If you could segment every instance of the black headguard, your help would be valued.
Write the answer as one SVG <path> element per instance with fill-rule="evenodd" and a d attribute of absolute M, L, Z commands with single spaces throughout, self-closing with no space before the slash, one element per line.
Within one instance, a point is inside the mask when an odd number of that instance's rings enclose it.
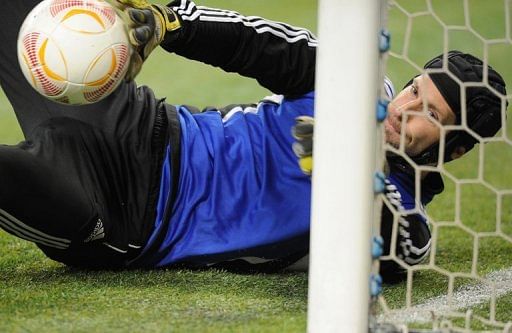
<path fill-rule="evenodd" d="M 501 109 L 502 101 L 500 97 L 486 86 L 470 87 L 463 87 L 445 72 L 430 72 L 429 76 L 456 116 L 456 124 L 461 124 L 462 120 L 461 95 L 462 88 L 466 91 L 465 109 L 467 126 L 480 136 L 485 138 L 494 136 L 502 126 Z M 448 71 L 462 82 L 483 82 L 484 65 L 481 60 L 471 55 L 457 51 L 451 51 L 447 53 Z M 478 140 L 464 130 L 449 131 L 445 139 L 444 162 L 452 161 L 451 155 L 457 147 L 463 146 L 467 152 L 472 149 Z M 437 163 L 439 152 L 439 143 L 435 143 L 418 155 L 410 158 L 419 165 Z M 501 95 L 506 96 L 505 81 L 492 67 L 488 65 L 487 83 Z M 425 64 L 424 69 L 443 69 L 443 53 Z M 410 86 L 412 80 L 404 86 Z"/>

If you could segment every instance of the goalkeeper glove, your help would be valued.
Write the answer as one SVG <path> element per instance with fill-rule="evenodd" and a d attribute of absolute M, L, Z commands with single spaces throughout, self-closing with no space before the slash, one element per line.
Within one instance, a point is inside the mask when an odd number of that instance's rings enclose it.
<path fill-rule="evenodd" d="M 130 62 L 130 66 L 126 75 L 126 80 L 130 80 L 134 79 L 141 69 L 144 61 L 148 58 L 150 54 L 163 40 L 167 32 L 172 32 L 180 29 L 181 25 L 180 21 L 176 13 L 171 9 L 165 6 L 158 4 L 152 4 L 146 0 L 105 0 L 115 8 L 129 29 L 130 44 L 135 48 Z"/>
<path fill-rule="evenodd" d="M 299 159 L 299 165 L 301 169 L 304 173 L 309 175 L 312 173 L 313 165 L 313 159 L 312 155 L 313 151 L 313 141 L 314 119 L 308 116 L 300 116 L 295 119 L 296 123 L 292 130 L 292 135 L 297 141 L 293 143 L 292 148 L 295 154 Z"/>

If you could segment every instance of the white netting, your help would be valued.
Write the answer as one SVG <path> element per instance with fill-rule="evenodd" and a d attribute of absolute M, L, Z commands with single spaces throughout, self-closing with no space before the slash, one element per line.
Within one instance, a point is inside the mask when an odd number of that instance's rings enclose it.
<path fill-rule="evenodd" d="M 512 332 L 512 134 L 512 120 L 502 104 L 502 128 L 494 138 L 481 138 L 465 124 L 465 105 L 462 109 L 462 125 L 444 126 L 430 118 L 437 125 L 442 145 L 449 131 L 464 130 L 476 137 L 480 142 L 472 151 L 456 161 L 435 166 L 418 166 L 405 153 L 405 131 L 401 132 L 400 146 L 384 145 L 384 152 L 401 155 L 415 170 L 416 198 L 420 196 L 422 174 L 431 171 L 440 172 L 445 183 L 445 190 L 428 205 L 426 212 L 431 228 L 432 236 L 431 252 L 423 263 L 408 267 L 393 250 L 385 259 L 392 259 L 407 269 L 407 281 L 394 285 L 385 285 L 383 294 L 377 299 L 377 321 L 393 323 L 403 331 L 426 329 L 454 331 L 495 331 Z M 391 78 L 397 91 L 414 76 L 424 73 L 423 66 L 430 59 L 449 50 L 458 50 L 475 55 L 502 75 L 507 85 L 509 95 L 499 97 L 510 102 L 512 84 L 512 47 L 511 0 L 468 0 L 390 0 L 386 17 L 391 36 L 391 49 L 387 55 L 387 76 Z M 388 201 L 383 201 L 394 213 L 393 236 L 399 231 L 399 214 Z M 489 87 L 486 71 L 482 83 L 463 84 Z M 418 114 L 405 110 L 402 123 Z M 421 213 L 422 209 L 418 203 L 409 213 Z M 440 156 L 444 155 L 444 148 L 440 148 Z M 423 117 L 427 117 L 426 106 Z"/>

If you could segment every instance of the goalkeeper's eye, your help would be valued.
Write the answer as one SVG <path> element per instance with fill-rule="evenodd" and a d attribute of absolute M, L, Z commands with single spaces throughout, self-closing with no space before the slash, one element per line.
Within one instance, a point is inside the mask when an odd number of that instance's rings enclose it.
<path fill-rule="evenodd" d="M 433 110 L 429 108 L 427 111 L 427 112 L 429 116 L 437 121 L 439 121 L 439 117 L 437 113 Z"/>
<path fill-rule="evenodd" d="M 418 88 L 416 87 L 414 83 L 413 84 L 412 83 L 410 87 L 411 93 L 415 96 L 419 95 L 418 94 Z"/>

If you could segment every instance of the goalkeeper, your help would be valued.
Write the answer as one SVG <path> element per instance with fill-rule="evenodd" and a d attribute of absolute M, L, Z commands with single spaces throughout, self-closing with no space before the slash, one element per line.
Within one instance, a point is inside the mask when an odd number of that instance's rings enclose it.
<path fill-rule="evenodd" d="M 168 6 L 151 6 L 144 0 L 121 0 L 114 2 L 130 27 L 131 40 L 138 51 L 132 60 L 128 80 L 106 99 L 93 105 L 70 107 L 56 104 L 40 96 L 28 86 L 17 64 L 16 53 L 16 35 L 24 17 L 40 1 L 34 0 L 9 0 L 0 14 L 6 23 L 0 34 L 4 46 L 0 51 L 0 82 L 13 107 L 26 139 L 18 146 L 0 146 L 0 227 L 16 236 L 35 242 L 48 257 L 71 266 L 95 268 L 160 267 L 183 265 L 190 267 L 220 266 L 234 269 L 267 271 L 287 267 L 308 253 L 311 179 L 300 167 L 292 149 L 296 140 L 291 133 L 297 119 L 309 119 L 313 116 L 316 40 L 309 31 L 255 17 L 245 17 L 235 12 L 197 6 L 189 1 L 175 1 Z M 133 79 L 152 50 L 159 45 L 170 52 L 252 78 L 276 94 L 255 105 L 236 105 L 200 111 L 190 106 L 173 106 L 155 97 L 149 87 L 137 87 Z M 450 108 L 438 116 L 442 125 L 460 122 L 460 105 L 452 104 L 457 98 L 450 89 L 440 89 L 447 77 L 434 80 L 422 75 L 397 96 L 388 126 L 396 131 L 401 108 L 406 104 L 417 111 L 418 91 L 433 83 L 442 92 L 442 99 Z M 500 126 L 499 98 L 484 88 L 475 88 L 475 96 L 487 96 L 468 108 L 478 119 L 484 118 L 483 128 L 492 136 Z M 391 165 L 389 197 L 414 201 L 410 169 L 397 157 Z M 408 154 L 421 157 L 430 150 L 430 163 L 435 160 L 439 134 L 419 138 Z M 464 67 L 462 82 L 482 74 L 482 65 L 458 53 L 449 62 Z M 434 185 L 441 179 L 434 174 L 425 178 L 432 187 L 420 201 L 426 203 L 443 188 Z M 411 227 L 428 240 L 430 235 L 423 218 L 417 214 L 412 217 L 421 222 Z M 489 68 L 489 81 L 497 91 L 504 94 L 504 82 Z M 448 156 L 458 157 L 471 148 L 456 141 L 455 148 Z M 390 132 L 386 137 L 391 144 L 396 144 L 396 135 Z M 430 67 L 440 66 L 440 58 L 435 58 Z M 295 134 L 302 139 L 299 125 Z M 405 248 L 399 252 L 410 258 Z M 426 252 L 417 255 L 419 261 Z"/>
<path fill-rule="evenodd" d="M 385 181 L 385 202 L 381 216 L 381 234 L 384 239 L 384 255 L 391 254 L 392 229 L 395 219 L 397 224 L 395 255 L 402 261 L 388 260 L 381 261 L 381 272 L 386 282 L 395 282 L 405 278 L 405 267 L 421 263 L 429 253 L 431 241 L 431 234 L 424 210 L 426 205 L 445 188 L 440 173 L 421 171 L 418 183 L 414 165 L 425 165 L 436 166 L 440 160 L 445 163 L 461 157 L 473 148 L 478 141 L 474 136 L 463 130 L 446 131 L 444 153 L 440 146 L 441 133 L 440 126 L 458 125 L 462 124 L 464 108 L 467 125 L 470 129 L 482 138 L 492 137 L 501 127 L 502 114 L 507 107 L 505 83 L 500 75 L 489 66 L 487 81 L 491 88 L 474 86 L 466 88 L 465 105 L 461 105 L 461 87 L 449 74 L 434 71 L 443 67 L 443 54 L 426 63 L 425 68 L 434 72 L 417 76 L 409 81 L 401 92 L 395 97 L 392 87 L 386 81 L 385 90 L 389 98 L 393 98 L 388 109 L 389 114 L 384 123 L 386 142 L 395 149 L 396 153 L 388 151 L 387 160 L 388 175 Z M 448 70 L 462 82 L 482 82 L 484 73 L 483 62 L 472 55 L 450 50 L 446 56 Z M 297 141 L 294 145 L 294 149 L 300 159 L 301 165 L 306 172 L 311 172 L 312 164 L 312 150 L 313 118 L 300 118 L 295 130 Z M 413 163 L 406 162 L 405 154 Z M 418 213 L 407 213 L 414 210 Z"/>

